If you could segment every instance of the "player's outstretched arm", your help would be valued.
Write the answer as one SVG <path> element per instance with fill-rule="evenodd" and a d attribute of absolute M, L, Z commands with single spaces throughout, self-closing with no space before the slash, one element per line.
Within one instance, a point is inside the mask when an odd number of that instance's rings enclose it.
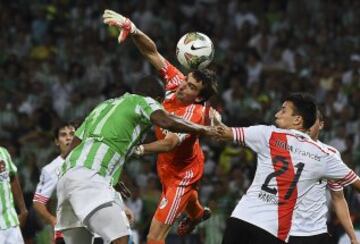
<path fill-rule="evenodd" d="M 150 119 L 152 123 L 162 128 L 167 129 L 173 132 L 181 132 L 194 134 L 199 135 L 211 136 L 215 137 L 220 136 L 220 135 L 216 127 L 212 127 L 199 125 L 183 119 L 174 115 L 172 115 L 163 110 L 156 110 L 150 115 Z"/>
<path fill-rule="evenodd" d="M 356 237 L 353 225 L 351 219 L 347 203 L 342 190 L 340 191 L 329 191 L 331 192 L 332 202 L 335 212 L 340 222 L 350 239 L 352 244 L 359 244 L 359 242 Z"/>
<path fill-rule="evenodd" d="M 143 56 L 158 70 L 162 69 L 166 65 L 165 60 L 162 55 L 158 51 L 155 42 L 148 36 L 136 27 L 133 22 L 129 19 L 111 10 L 105 10 L 103 16 L 103 22 L 108 25 L 117 27 L 121 31 L 118 38 L 118 42 L 120 43 L 124 42 L 129 35 L 131 36 L 133 41 Z"/>
<path fill-rule="evenodd" d="M 180 142 L 180 141 L 179 137 L 175 134 L 169 132 L 164 139 L 155 141 L 147 144 L 143 144 L 136 147 L 134 152 L 136 156 L 141 156 L 145 154 L 156 153 L 160 153 L 172 151 Z"/>

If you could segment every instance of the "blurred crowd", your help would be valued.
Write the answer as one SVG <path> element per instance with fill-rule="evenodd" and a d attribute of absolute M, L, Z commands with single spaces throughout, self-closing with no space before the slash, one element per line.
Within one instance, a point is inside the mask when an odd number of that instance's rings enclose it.
<path fill-rule="evenodd" d="M 302 1 L 298 0 L 251 0 L 246 1 L 228 0 L 190 0 L 176 1 L 154 0 L 109 1 L 62 0 L 56 1 L 36 0 L 30 1 L 18 0 L 1 2 L 0 14 L 0 143 L 9 150 L 18 167 L 26 202 L 30 207 L 41 167 L 50 162 L 58 153 L 53 142 L 53 129 L 62 121 L 81 121 L 94 106 L 104 99 L 121 95 L 131 89 L 141 77 L 156 72 L 139 53 L 131 40 L 121 45 L 116 42 L 117 31 L 102 24 L 101 16 L 104 9 L 113 9 L 128 17 L 144 32 L 154 40 L 163 56 L 180 68 L 175 56 L 176 43 L 185 32 L 198 31 L 206 33 L 215 44 L 215 58 L 210 68 L 216 71 L 222 92 L 210 102 L 221 113 L 226 124 L 240 126 L 262 123 L 271 124 L 283 97 L 294 91 L 304 91 L 313 94 L 326 117 L 325 128 L 321 135 L 322 141 L 336 147 L 341 153 L 344 161 L 360 175 L 360 1 L 354 0 L 331 1 L 323 0 Z M 177 239 L 176 235 L 170 235 L 171 243 L 195 243 L 216 244 L 220 242 L 226 219 L 251 182 L 256 164 L 256 156 L 251 150 L 230 144 L 226 145 L 203 139 L 203 149 L 206 156 L 205 172 L 200 188 L 202 202 L 213 209 L 214 216 L 198 228 L 196 233 L 184 240 Z M 133 195 L 126 201 L 136 214 L 136 222 L 134 226 L 140 240 L 144 239 L 161 192 L 155 169 L 155 156 L 142 159 L 134 159 L 127 163 L 123 176 Z M 349 188 L 344 190 L 356 228 L 360 227 L 360 195 Z M 39 223 L 39 228 L 30 227 L 24 231 L 28 242 L 47 243 L 40 235 L 43 226 Z M 344 233 L 335 216 L 331 214 L 329 218 L 329 229 L 336 238 Z M 36 216 L 31 221 L 40 222 Z"/>

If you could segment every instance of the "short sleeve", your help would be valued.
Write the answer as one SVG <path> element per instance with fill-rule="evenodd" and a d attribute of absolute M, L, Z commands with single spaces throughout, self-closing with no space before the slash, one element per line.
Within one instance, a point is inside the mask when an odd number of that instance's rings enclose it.
<path fill-rule="evenodd" d="M 241 145 L 250 147 L 250 148 L 256 152 L 258 152 L 263 148 L 265 147 L 269 140 L 269 135 L 271 134 L 272 128 L 271 126 L 259 125 L 255 125 L 257 126 L 243 127 L 233 127 L 232 129 L 233 133 L 233 137 L 234 143 L 238 143 Z"/>
<path fill-rule="evenodd" d="M 3 156 L 9 166 L 9 173 L 12 174 L 12 175 L 17 173 L 17 168 L 15 164 L 14 164 L 10 155 L 8 151 L 4 148 L 3 147 L 3 151 L 4 155 Z"/>
<path fill-rule="evenodd" d="M 174 66 L 166 60 L 165 62 L 165 66 L 159 71 L 161 78 L 164 80 L 166 87 L 165 87 L 167 91 L 171 91 L 176 89 L 185 79 L 185 75 Z"/>
<path fill-rule="evenodd" d="M 340 184 L 342 187 L 351 184 L 358 179 L 358 177 L 336 154 L 329 154 L 327 157 L 324 175 L 324 178 L 326 178 L 330 180 L 331 184 L 330 183 L 328 184 L 331 190 L 331 185 L 333 185 L 335 190 Z"/>
<path fill-rule="evenodd" d="M 351 170 L 350 170 L 348 174 L 346 176 L 339 180 L 328 180 L 327 186 L 330 190 L 335 191 L 339 191 L 343 190 L 343 188 L 349 185 L 358 180 L 359 180 L 359 178 L 356 174 L 356 173 Z"/>
<path fill-rule="evenodd" d="M 57 182 L 57 179 L 54 179 L 47 171 L 43 169 L 40 176 L 40 180 L 36 188 L 35 194 L 33 200 L 35 202 L 39 202 L 45 204 L 46 204 L 49 199 L 52 195 L 56 186 Z"/>
<path fill-rule="evenodd" d="M 163 108 L 161 104 L 152 98 L 150 97 L 144 97 L 141 101 L 139 105 L 141 110 L 141 114 L 147 119 L 150 120 L 150 117 L 152 113 L 158 110 L 162 110 Z"/>
<path fill-rule="evenodd" d="M 85 119 L 82 124 L 80 126 L 75 132 L 75 136 L 82 140 L 83 140 L 85 131 L 86 121 Z"/>

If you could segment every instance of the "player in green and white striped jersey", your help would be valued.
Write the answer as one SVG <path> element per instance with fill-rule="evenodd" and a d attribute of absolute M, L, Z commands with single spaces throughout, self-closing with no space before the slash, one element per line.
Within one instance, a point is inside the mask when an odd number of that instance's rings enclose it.
<path fill-rule="evenodd" d="M 60 179 L 57 187 L 58 199 L 58 219 L 57 230 L 64 230 L 64 236 L 66 243 L 88 243 L 91 236 L 90 231 L 97 233 L 106 240 L 115 243 L 127 243 L 129 232 L 129 225 L 126 217 L 119 219 L 119 213 L 124 211 L 120 208 L 121 203 L 114 198 L 115 194 L 111 185 L 116 184 L 123 164 L 132 153 L 134 147 L 140 140 L 147 130 L 154 124 L 175 132 L 182 132 L 213 136 L 218 135 L 215 128 L 197 125 L 165 112 L 159 102 L 164 98 L 164 91 L 163 84 L 155 78 L 151 78 L 138 82 L 134 94 L 126 94 L 118 98 L 108 100 L 100 104 L 90 113 L 77 131 L 70 147 L 71 151 L 67 157 L 60 173 Z M 107 225 L 102 225 L 105 220 Z"/>
<path fill-rule="evenodd" d="M 20 222 L 24 224 L 28 213 L 25 205 L 21 188 L 18 179 L 16 175 L 17 169 L 13 162 L 9 153 L 4 147 L 0 147 L 0 243 L 15 244 L 24 243 L 19 226 Z M 14 201 L 14 197 L 17 206 L 20 211 L 19 219 L 15 210 Z"/>

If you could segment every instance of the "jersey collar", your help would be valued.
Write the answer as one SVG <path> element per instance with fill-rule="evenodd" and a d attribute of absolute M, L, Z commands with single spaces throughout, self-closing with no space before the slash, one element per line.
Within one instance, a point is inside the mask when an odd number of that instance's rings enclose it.
<path fill-rule="evenodd" d="M 294 129 L 290 129 L 290 131 L 291 131 L 296 135 L 298 135 L 306 138 L 311 140 L 311 139 L 310 135 L 304 132 Z"/>

